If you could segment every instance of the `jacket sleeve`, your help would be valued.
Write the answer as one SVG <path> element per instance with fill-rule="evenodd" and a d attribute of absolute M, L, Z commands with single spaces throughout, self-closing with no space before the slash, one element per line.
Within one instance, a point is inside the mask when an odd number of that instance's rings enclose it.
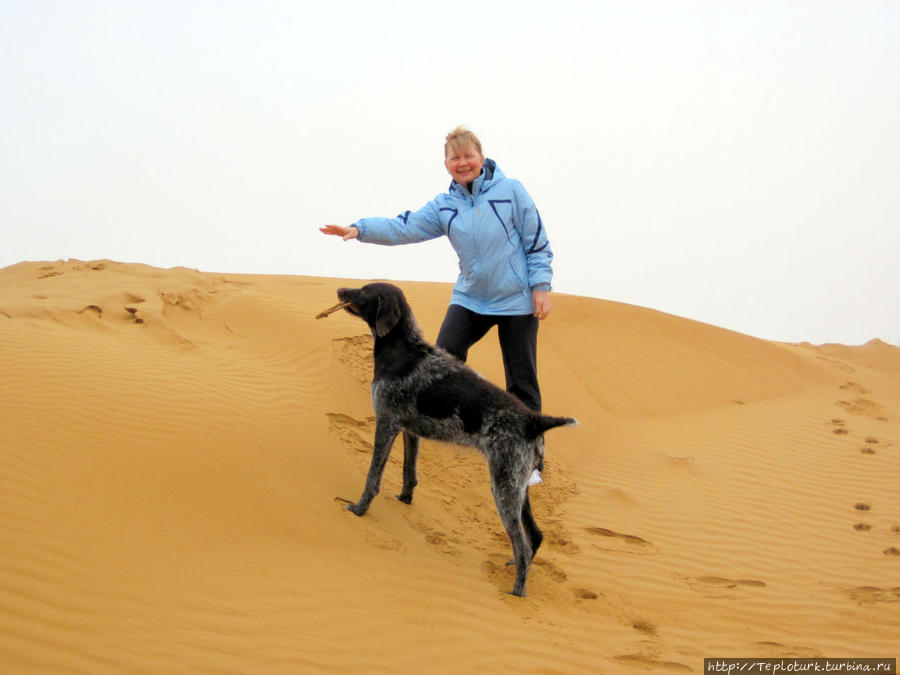
<path fill-rule="evenodd" d="M 416 211 L 406 211 L 393 218 L 371 217 L 361 219 L 353 224 L 359 231 L 359 242 L 370 243 L 385 245 L 393 245 L 415 243 L 424 241 L 438 237 L 446 233 L 439 216 L 439 210 L 436 201 L 432 200 Z"/>
<path fill-rule="evenodd" d="M 523 244 L 527 265 L 530 289 L 550 290 L 553 273 L 551 265 L 553 254 L 541 217 L 532 199 L 523 186 L 517 182 L 516 187 L 516 226 Z"/>

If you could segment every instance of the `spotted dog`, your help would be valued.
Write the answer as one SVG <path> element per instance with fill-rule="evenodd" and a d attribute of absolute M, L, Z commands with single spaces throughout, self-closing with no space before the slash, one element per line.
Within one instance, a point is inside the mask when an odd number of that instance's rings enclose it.
<path fill-rule="evenodd" d="M 399 500 L 410 505 L 417 484 L 416 466 L 419 436 L 474 447 L 486 456 L 496 506 L 513 548 L 516 577 L 513 594 L 524 597 L 526 579 L 531 562 L 544 538 L 533 517 L 528 496 L 528 479 L 543 457 L 543 433 L 552 428 L 578 424 L 573 418 L 546 416 L 532 411 L 512 395 L 492 384 L 445 351 L 426 342 L 422 337 L 402 290 L 388 283 L 371 283 L 359 289 L 341 288 L 336 292 L 341 303 L 335 306 L 367 321 L 374 338 L 374 374 L 371 392 L 376 418 L 374 450 L 364 490 L 358 502 L 347 507 L 358 516 L 364 515 L 380 489 L 381 478 L 393 443 L 400 431 L 404 436 L 403 485 Z"/>

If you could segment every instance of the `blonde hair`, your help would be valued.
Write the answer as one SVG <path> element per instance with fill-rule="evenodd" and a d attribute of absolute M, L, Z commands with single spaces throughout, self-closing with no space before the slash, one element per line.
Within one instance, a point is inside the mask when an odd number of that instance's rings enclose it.
<path fill-rule="evenodd" d="M 459 126 L 446 135 L 444 150 L 446 158 L 449 149 L 459 153 L 473 145 L 476 148 L 479 155 L 483 155 L 481 143 L 478 138 L 474 133 L 462 126 Z"/>

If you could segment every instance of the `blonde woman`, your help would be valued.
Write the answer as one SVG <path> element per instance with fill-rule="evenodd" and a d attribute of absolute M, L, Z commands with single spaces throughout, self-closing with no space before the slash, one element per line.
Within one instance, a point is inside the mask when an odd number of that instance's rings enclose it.
<path fill-rule="evenodd" d="M 533 201 L 521 183 L 504 175 L 494 160 L 484 157 L 479 139 L 469 130 L 458 126 L 446 136 L 444 165 L 453 179 L 447 192 L 439 195 L 416 211 L 406 211 L 394 218 L 365 217 L 348 226 L 327 225 L 319 229 L 324 233 L 374 244 L 391 245 L 415 243 L 446 235 L 458 256 L 460 272 L 436 344 L 464 362 L 469 349 L 496 324 L 504 364 L 507 390 L 533 410 L 541 411 L 541 396 L 537 376 L 537 337 L 539 322 L 551 312 L 552 253 L 545 228 Z M 532 480 L 540 482 L 539 473 Z"/>

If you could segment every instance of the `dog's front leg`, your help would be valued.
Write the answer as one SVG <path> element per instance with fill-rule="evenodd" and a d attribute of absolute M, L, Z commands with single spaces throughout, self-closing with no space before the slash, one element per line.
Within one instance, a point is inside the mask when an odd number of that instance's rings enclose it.
<path fill-rule="evenodd" d="M 394 441 L 399 432 L 399 428 L 387 425 L 379 419 L 376 423 L 375 439 L 372 458 L 363 493 L 359 501 L 355 504 L 348 505 L 348 509 L 358 516 L 365 515 L 373 498 L 379 493 L 382 475 L 385 467 Z"/>
<path fill-rule="evenodd" d="M 403 479 L 403 486 L 401 494 L 397 495 L 397 499 L 407 504 L 411 504 L 413 496 L 413 491 L 417 484 L 417 476 L 416 467 L 419 448 L 419 437 L 405 430 L 403 431 L 404 450 Z"/>

